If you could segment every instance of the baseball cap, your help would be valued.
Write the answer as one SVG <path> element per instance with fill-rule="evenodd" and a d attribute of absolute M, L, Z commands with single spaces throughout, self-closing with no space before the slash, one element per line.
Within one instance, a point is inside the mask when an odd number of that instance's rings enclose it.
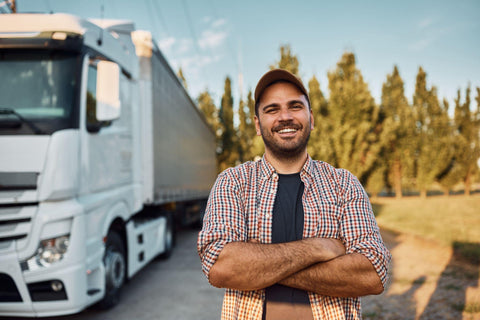
<path fill-rule="evenodd" d="M 302 82 L 298 77 L 286 70 L 282 69 L 274 69 L 265 73 L 258 82 L 256 87 L 254 93 L 255 102 L 258 103 L 259 99 L 267 87 L 275 82 L 280 81 L 286 81 L 291 83 L 295 85 L 306 97 L 309 104 L 310 104 L 310 99 L 309 101 L 308 93 L 304 86 Z"/>

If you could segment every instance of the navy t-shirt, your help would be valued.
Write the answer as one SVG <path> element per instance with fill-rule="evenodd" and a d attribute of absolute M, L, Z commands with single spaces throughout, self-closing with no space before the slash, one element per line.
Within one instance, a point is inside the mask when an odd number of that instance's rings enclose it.
<path fill-rule="evenodd" d="M 272 243 L 283 243 L 303 239 L 304 214 L 302 200 L 304 186 L 299 173 L 295 174 L 279 174 L 279 178 L 278 187 L 273 210 L 272 227 Z M 271 301 L 296 304 L 310 304 L 308 294 L 306 291 L 301 290 L 277 284 L 266 288 L 266 301 Z M 265 307 L 264 309 L 264 319 L 265 317 Z"/>

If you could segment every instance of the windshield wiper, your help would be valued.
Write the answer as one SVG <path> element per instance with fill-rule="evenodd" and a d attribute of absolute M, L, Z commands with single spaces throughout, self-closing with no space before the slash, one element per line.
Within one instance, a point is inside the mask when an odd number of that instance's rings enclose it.
<path fill-rule="evenodd" d="M 29 128 L 31 128 L 34 133 L 37 134 L 45 134 L 45 132 L 38 127 L 33 123 L 22 116 L 17 112 L 13 109 L 9 108 L 0 108 L 0 115 L 13 115 L 17 117 L 21 122 L 26 124 Z"/>

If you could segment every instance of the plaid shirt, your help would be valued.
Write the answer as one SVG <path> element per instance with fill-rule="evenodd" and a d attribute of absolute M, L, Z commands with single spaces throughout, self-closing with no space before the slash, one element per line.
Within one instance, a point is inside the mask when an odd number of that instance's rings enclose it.
<path fill-rule="evenodd" d="M 303 196 L 304 218 L 303 238 L 316 237 L 342 239 L 347 254 L 356 252 L 365 255 L 375 268 L 384 286 L 388 279 L 387 270 L 391 257 L 382 240 L 368 197 L 360 183 L 351 173 L 343 169 L 337 169 L 321 161 L 314 161 L 309 156 L 300 174 L 305 187 Z M 272 165 L 264 158 L 255 162 L 247 162 L 234 168 L 227 169 L 219 175 L 210 195 L 205 214 L 203 228 L 198 237 L 198 251 L 201 258 L 203 271 L 208 279 L 210 270 L 224 246 L 228 243 L 255 239 L 263 243 L 271 243 L 272 214 L 278 183 L 278 177 Z M 226 289 L 222 310 L 222 319 L 261 319 L 266 290 L 246 291 Z M 361 306 L 359 298 L 342 298 L 320 295 L 309 291 L 309 297 L 315 319 L 361 319 Z"/>

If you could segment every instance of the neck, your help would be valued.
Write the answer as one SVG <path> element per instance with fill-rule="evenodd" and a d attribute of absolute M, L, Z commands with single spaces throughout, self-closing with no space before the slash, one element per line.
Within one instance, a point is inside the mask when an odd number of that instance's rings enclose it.
<path fill-rule="evenodd" d="M 276 157 L 271 153 L 266 150 L 265 152 L 265 156 L 268 161 L 275 169 L 277 173 L 282 174 L 291 174 L 300 172 L 305 163 L 307 159 L 308 155 L 306 150 L 302 153 L 294 157 L 290 158 L 280 158 Z"/>

